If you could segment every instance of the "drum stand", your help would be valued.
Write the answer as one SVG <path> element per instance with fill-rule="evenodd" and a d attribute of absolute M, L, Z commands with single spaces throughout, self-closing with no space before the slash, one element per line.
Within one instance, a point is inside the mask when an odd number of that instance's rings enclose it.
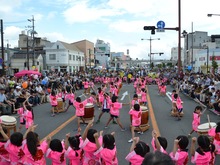
<path fill-rule="evenodd" d="M 137 127 L 136 126 L 134 131 L 136 132 L 140 132 L 142 129 L 143 132 L 147 131 L 150 127 L 150 125 L 148 124 L 143 124 L 145 125 L 140 125 L 141 129 L 141 130 Z"/>
<path fill-rule="evenodd" d="M 16 124 L 10 125 L 6 125 L 2 123 L 2 127 L 5 128 L 6 128 L 8 137 L 10 137 L 10 132 L 12 129 L 15 133 L 16 131 Z"/>
<path fill-rule="evenodd" d="M 94 117 L 91 118 L 84 118 L 83 116 L 82 119 L 80 118 L 80 122 L 81 124 L 87 124 L 94 119 Z M 82 120 L 82 119 L 84 119 Z M 83 121 L 84 120 L 84 122 Z"/>

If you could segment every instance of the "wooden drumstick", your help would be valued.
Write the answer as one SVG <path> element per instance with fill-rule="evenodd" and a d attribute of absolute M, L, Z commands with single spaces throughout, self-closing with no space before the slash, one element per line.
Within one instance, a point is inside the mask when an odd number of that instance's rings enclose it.
<path fill-rule="evenodd" d="M 208 124 L 209 122 L 209 128 L 211 128 L 210 119 L 209 115 L 207 113 Z"/>
<path fill-rule="evenodd" d="M 207 109 L 207 107 L 203 110 L 202 114 L 204 114 Z"/>
<path fill-rule="evenodd" d="M 210 125 L 210 118 L 208 114 L 207 115 L 208 122 Z"/>

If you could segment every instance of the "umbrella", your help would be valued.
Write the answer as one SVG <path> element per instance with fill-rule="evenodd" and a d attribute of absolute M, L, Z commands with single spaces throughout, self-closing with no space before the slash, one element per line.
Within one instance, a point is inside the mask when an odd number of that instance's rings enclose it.
<path fill-rule="evenodd" d="M 42 76 L 41 75 L 41 73 L 37 71 L 31 70 L 23 70 L 21 71 L 16 73 L 14 76 L 18 78 L 19 77 L 21 77 L 27 74 L 29 76 L 33 74 L 34 75 Z"/>

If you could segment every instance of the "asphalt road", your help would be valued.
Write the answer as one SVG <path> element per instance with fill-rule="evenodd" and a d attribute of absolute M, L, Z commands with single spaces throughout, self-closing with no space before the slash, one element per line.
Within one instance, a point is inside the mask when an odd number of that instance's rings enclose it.
<path fill-rule="evenodd" d="M 181 121 L 177 121 L 176 118 L 170 116 L 171 102 L 168 97 L 164 96 L 159 96 L 157 90 L 157 86 L 153 85 L 148 86 L 148 91 L 152 105 L 152 109 L 149 110 L 151 114 L 149 115 L 155 115 L 154 125 L 151 121 L 151 116 L 149 119 L 150 128 L 142 135 L 136 134 L 143 141 L 150 145 L 152 152 L 151 141 L 152 138 L 151 133 L 154 128 L 152 127 L 158 126 L 159 131 L 162 136 L 167 138 L 168 144 L 167 151 L 170 152 L 172 151 L 174 139 L 179 135 L 187 135 L 191 131 L 192 115 L 194 109 L 197 103 L 190 98 L 184 95 L 180 94 L 181 97 L 184 103 L 183 102 L 184 115 Z M 74 136 L 77 132 L 75 131 L 77 127 L 77 120 L 73 117 L 75 114 L 75 109 L 71 106 L 68 111 L 60 114 L 53 117 L 50 116 L 50 111 L 51 107 L 49 103 L 47 103 L 34 107 L 35 123 L 38 124 L 36 131 L 41 139 L 49 135 L 53 138 L 64 139 L 66 134 L 70 132 Z M 108 113 L 103 115 L 99 124 L 94 123 L 93 128 L 99 130 L 97 131 L 103 130 L 105 135 L 107 133 L 115 132 L 115 136 L 117 149 L 117 155 L 120 165 L 124 165 L 129 163 L 124 159 L 129 152 L 131 143 L 126 142 L 131 138 L 130 125 L 129 106 L 123 106 L 120 112 L 120 119 L 123 126 L 127 129 L 125 132 L 121 132 L 120 126 L 111 123 L 107 129 L 103 129 L 109 117 Z M 121 91 L 119 95 L 119 102 L 128 103 L 130 98 L 127 95 L 122 101 L 120 98 L 124 92 L 128 91 L 131 99 L 134 93 L 134 89 L 132 84 L 124 84 Z M 218 122 L 220 118 L 207 110 L 201 118 L 201 123 L 207 123 L 207 114 L 209 114 L 212 122 Z M 100 112 L 96 106 L 95 109 L 95 122 Z M 216 164 L 220 164 L 220 159 L 217 155 Z M 167 90 L 171 92 L 174 89 L 169 86 L 168 85 Z M 77 95 L 81 95 L 82 91 L 77 91 Z M 85 127 L 83 124 L 81 127 L 83 132 Z M 197 136 L 197 134 L 195 133 L 192 135 Z M 47 160 L 49 165 L 50 160 Z"/>

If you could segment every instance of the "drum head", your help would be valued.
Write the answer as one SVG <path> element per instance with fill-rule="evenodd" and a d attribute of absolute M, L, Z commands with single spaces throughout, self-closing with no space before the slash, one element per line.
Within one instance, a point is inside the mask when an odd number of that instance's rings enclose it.
<path fill-rule="evenodd" d="M 10 116 L 6 115 L 4 115 L 0 117 L 2 121 L 2 125 L 3 124 L 7 125 L 16 124 L 16 122 L 17 122 L 15 117 Z"/>
<path fill-rule="evenodd" d="M 141 110 L 144 111 L 148 110 L 147 106 L 140 106 Z"/>
<path fill-rule="evenodd" d="M 198 126 L 198 130 L 209 130 L 210 128 L 209 127 L 209 123 L 206 123 L 202 124 Z M 210 122 L 211 128 L 216 127 L 216 123 L 212 122 Z"/>
<path fill-rule="evenodd" d="M 85 107 L 87 108 L 94 107 L 92 103 L 87 103 Z"/>
<path fill-rule="evenodd" d="M 57 101 L 62 101 L 62 98 L 57 98 Z"/>

